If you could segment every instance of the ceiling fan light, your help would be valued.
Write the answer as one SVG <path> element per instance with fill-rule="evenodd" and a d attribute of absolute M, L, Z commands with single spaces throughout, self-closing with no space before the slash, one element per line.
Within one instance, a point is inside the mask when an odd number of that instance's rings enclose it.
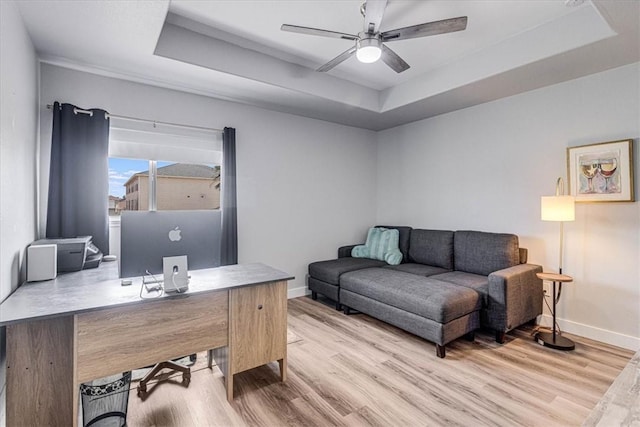
<path fill-rule="evenodd" d="M 379 60 L 382 54 L 381 45 L 381 41 L 376 38 L 365 38 L 357 41 L 356 46 L 357 47 L 356 56 L 359 61 L 363 63 L 373 63 Z"/>
<path fill-rule="evenodd" d="M 357 49 L 356 56 L 359 61 L 363 63 L 373 63 L 379 60 L 382 52 L 381 49 L 375 46 L 368 46 Z"/>

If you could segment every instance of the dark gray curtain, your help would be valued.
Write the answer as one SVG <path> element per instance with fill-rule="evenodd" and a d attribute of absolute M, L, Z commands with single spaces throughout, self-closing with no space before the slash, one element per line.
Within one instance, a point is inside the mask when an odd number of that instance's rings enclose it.
<path fill-rule="evenodd" d="M 75 112 L 76 106 L 55 102 L 53 109 L 53 123 L 48 203 L 46 237 L 51 238 L 61 238 L 91 235 L 96 246 L 105 254 L 109 254 L 108 203 L 108 155 L 109 121 L 104 110 L 91 109 L 92 115 Z"/>
<path fill-rule="evenodd" d="M 228 265 L 237 264 L 238 260 L 237 227 L 237 209 L 236 186 L 236 161 L 235 128 L 225 127 L 223 135 L 222 164 L 222 225 L 221 248 L 221 265 Z"/>

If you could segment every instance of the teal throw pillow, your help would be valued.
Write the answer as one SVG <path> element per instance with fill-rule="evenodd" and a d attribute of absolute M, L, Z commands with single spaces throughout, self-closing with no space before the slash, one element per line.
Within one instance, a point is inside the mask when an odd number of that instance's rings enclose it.
<path fill-rule="evenodd" d="M 369 258 L 384 261 L 391 265 L 398 265 L 402 260 L 402 254 L 399 248 L 399 232 L 397 229 L 375 228 L 370 228 L 367 237 L 365 245 L 355 246 L 352 250 L 352 257 L 357 258 Z"/>

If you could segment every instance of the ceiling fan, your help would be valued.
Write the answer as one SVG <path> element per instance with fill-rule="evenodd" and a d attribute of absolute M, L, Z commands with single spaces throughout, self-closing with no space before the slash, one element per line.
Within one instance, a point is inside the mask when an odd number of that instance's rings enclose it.
<path fill-rule="evenodd" d="M 355 45 L 320 67 L 316 71 L 325 72 L 330 70 L 355 54 L 359 61 L 365 63 L 373 63 L 380 59 L 397 73 L 401 73 L 411 67 L 402 58 L 383 43 L 388 42 L 428 36 L 465 30 L 467 23 L 466 16 L 425 23 L 383 32 L 380 32 L 380 26 L 388 0 L 366 0 L 360 7 L 361 13 L 364 17 L 363 31 L 355 35 L 332 31 L 301 26 L 282 24 L 281 30 L 290 32 L 349 40 L 355 41 Z"/>

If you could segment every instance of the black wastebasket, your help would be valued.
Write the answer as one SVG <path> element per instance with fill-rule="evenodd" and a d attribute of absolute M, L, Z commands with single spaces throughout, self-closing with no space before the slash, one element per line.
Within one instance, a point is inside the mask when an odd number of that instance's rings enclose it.
<path fill-rule="evenodd" d="M 80 392 L 82 404 L 83 424 L 85 427 L 92 426 L 96 427 L 101 426 L 117 426 L 122 427 L 126 425 L 126 421 L 130 386 L 131 382 L 131 372 L 126 372 L 120 375 L 116 375 L 92 381 L 91 383 L 83 383 L 80 387 Z"/>

